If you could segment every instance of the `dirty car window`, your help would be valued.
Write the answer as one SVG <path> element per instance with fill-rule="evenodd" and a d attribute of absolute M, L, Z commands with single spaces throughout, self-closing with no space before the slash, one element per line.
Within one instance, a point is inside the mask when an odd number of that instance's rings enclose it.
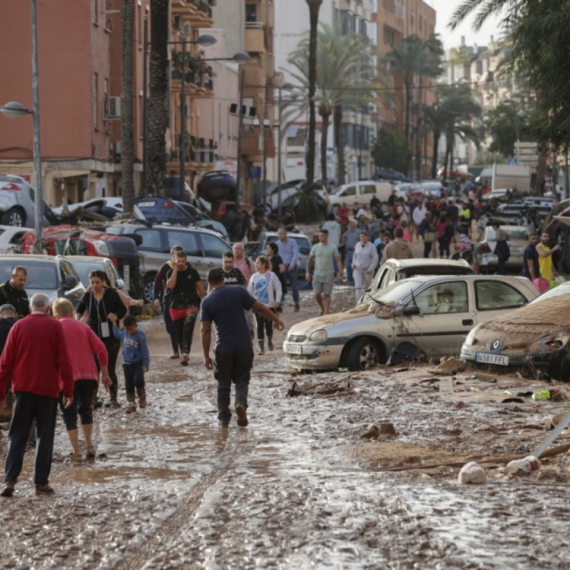
<path fill-rule="evenodd" d="M 495 281 L 482 281 L 475 283 L 476 302 L 477 310 L 495 310 L 499 309 L 519 307 L 526 304 L 527 300 L 521 293 L 506 283 Z"/>
<path fill-rule="evenodd" d="M 440 283 L 428 288 L 416 296 L 416 303 L 423 314 L 432 314 L 455 313 L 468 312 L 468 304 L 467 287 L 464 281 Z"/>

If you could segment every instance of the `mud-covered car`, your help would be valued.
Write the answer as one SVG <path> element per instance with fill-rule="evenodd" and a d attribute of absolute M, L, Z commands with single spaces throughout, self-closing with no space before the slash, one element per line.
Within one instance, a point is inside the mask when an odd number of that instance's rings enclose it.
<path fill-rule="evenodd" d="M 502 367 L 520 367 L 544 371 L 557 380 L 570 381 L 570 320 L 569 316 L 570 298 L 570 283 L 564 283 L 538 297 L 526 306 L 489 320 L 476 326 L 468 335 L 461 349 L 461 357 L 464 361 L 484 365 L 494 365 Z"/>
<path fill-rule="evenodd" d="M 525 304 L 536 297 L 537 293 L 529 280 L 521 277 L 471 275 L 449 276 L 440 277 L 420 276 L 395 282 L 383 289 L 366 296 L 366 301 L 348 311 L 311 319 L 294 325 L 289 331 L 283 347 L 288 363 L 296 369 L 323 370 L 346 367 L 350 370 L 364 370 L 402 354 L 430 357 L 458 355 L 466 336 L 475 325 Z"/>

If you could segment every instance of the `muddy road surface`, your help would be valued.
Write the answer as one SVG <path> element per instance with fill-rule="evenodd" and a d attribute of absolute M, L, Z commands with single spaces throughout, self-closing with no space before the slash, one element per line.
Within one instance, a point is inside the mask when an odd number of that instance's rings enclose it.
<path fill-rule="evenodd" d="M 151 343 L 152 363 L 147 379 L 148 407 L 133 414 L 104 407 L 96 413 L 96 460 L 75 464 L 68 461 L 68 439 L 59 420 L 51 482 L 57 491 L 53 497 L 36 497 L 31 482 L 33 451 L 28 453 L 15 496 L 0 501 L 0 569 L 77 568 L 81 569 L 262 568 L 394 568 L 570 568 L 569 501 L 570 464 L 565 453 L 543 462 L 541 469 L 527 477 L 508 476 L 504 469 L 506 459 L 538 444 L 545 436 L 544 420 L 568 406 L 565 402 L 502 401 L 520 392 L 548 388 L 546 384 L 505 376 L 492 383 L 469 380 L 467 371 L 432 383 L 420 381 L 434 376 L 426 368 L 380 369 L 364 373 L 341 372 L 293 377 L 280 349 L 285 333 L 276 333 L 277 350 L 256 359 L 250 391 L 249 427 L 238 428 L 233 417 L 229 430 L 218 427 L 216 416 L 216 386 L 210 372 L 203 368 L 197 335 L 189 368 L 169 359 L 169 347 L 160 318 L 142 323 Z M 456 481 L 459 468 L 471 458 L 478 458 L 487 470 L 488 483 L 481 486 L 463 486 Z M 307 294 L 301 316 L 288 307 L 285 314 L 287 325 L 317 313 Z M 396 433 L 373 439 L 359 437 L 372 426 L 392 422 Z M 0 441 L 2 469 L 8 441 L 4 431 Z M 335 300 L 336 310 L 349 301 L 349 291 Z M 304 395 L 289 396 L 293 381 Z M 556 444 L 570 441 L 563 433 Z"/>

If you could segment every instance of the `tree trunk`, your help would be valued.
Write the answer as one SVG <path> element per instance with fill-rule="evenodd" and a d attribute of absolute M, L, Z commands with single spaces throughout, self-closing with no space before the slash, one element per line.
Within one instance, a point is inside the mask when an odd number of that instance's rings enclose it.
<path fill-rule="evenodd" d="M 169 0 L 152 0 L 151 5 L 151 48 L 149 66 L 150 79 L 149 84 L 148 123 L 148 139 L 147 143 L 148 169 L 144 194 L 149 195 L 164 195 L 166 184 L 166 131 L 169 119 L 168 86 L 168 26 Z"/>
<path fill-rule="evenodd" d="M 437 172 L 438 152 L 439 141 L 441 137 L 439 130 L 435 130 L 433 134 L 433 148 L 432 161 L 431 178 L 436 180 L 437 176 Z"/>
<path fill-rule="evenodd" d="M 315 152 L 315 143 L 316 117 L 314 96 L 316 91 L 317 59 L 318 18 L 322 0 L 306 0 L 309 8 L 310 20 L 309 61 L 309 68 L 308 72 L 309 86 L 308 94 L 309 100 L 309 126 L 306 171 L 306 175 L 307 185 L 313 184 L 314 180 Z"/>
<path fill-rule="evenodd" d="M 546 170 L 546 159 L 548 151 L 548 143 L 544 141 L 538 141 L 537 150 L 538 157 L 537 166 L 537 171 L 536 190 L 538 195 L 544 195 L 545 190 Z"/>
<path fill-rule="evenodd" d="M 134 138 L 133 134 L 134 76 L 134 0 L 122 0 L 121 5 L 121 164 L 123 209 L 126 214 L 132 214 L 134 209 L 135 190 L 134 185 Z"/>
<path fill-rule="evenodd" d="M 410 123 L 411 101 L 411 87 L 406 80 L 405 87 L 405 95 L 406 99 L 405 104 L 405 141 L 409 149 L 410 147 Z"/>
<path fill-rule="evenodd" d="M 344 149 L 342 127 L 342 105 L 337 105 L 334 110 L 334 132 L 335 146 L 337 158 L 337 170 L 338 184 L 341 185 L 345 183 L 345 164 Z"/>
<path fill-rule="evenodd" d="M 320 113 L 322 119 L 321 136 L 321 179 L 324 183 L 328 178 L 327 161 L 327 149 L 328 135 L 330 120 L 330 113 L 328 110 L 324 113 Z"/>

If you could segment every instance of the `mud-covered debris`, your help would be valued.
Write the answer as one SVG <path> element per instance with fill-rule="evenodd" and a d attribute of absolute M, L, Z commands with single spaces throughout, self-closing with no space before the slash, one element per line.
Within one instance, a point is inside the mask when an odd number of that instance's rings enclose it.
<path fill-rule="evenodd" d="M 455 405 L 456 409 L 465 409 L 467 406 L 466 402 L 460 401 Z"/>
<path fill-rule="evenodd" d="M 453 376 L 458 372 L 464 369 L 465 365 L 454 357 L 442 357 L 439 365 L 437 368 L 427 371 L 433 374 L 442 375 L 449 375 Z"/>
<path fill-rule="evenodd" d="M 552 430 L 566 418 L 570 413 L 569 409 L 558 413 L 551 417 L 547 418 L 544 428 L 546 430 Z"/>
<path fill-rule="evenodd" d="M 476 373 L 466 379 L 468 380 L 476 380 L 482 382 L 496 384 L 497 382 L 497 378 L 493 377 L 492 375 L 480 373 Z"/>
<path fill-rule="evenodd" d="M 362 433 L 359 437 L 363 439 L 377 439 L 380 434 L 380 432 L 377 426 L 373 425 L 366 432 Z"/>
<path fill-rule="evenodd" d="M 334 381 L 326 382 L 321 382 L 314 384 L 308 384 L 300 385 L 294 382 L 291 388 L 287 393 L 287 396 L 291 397 L 305 395 L 327 396 L 341 394 L 349 394 L 354 392 L 354 386 L 347 378 Z"/>
<path fill-rule="evenodd" d="M 460 471 L 458 475 L 458 482 L 462 484 L 485 484 L 487 481 L 487 476 L 485 470 L 477 462 L 471 461 L 463 466 Z"/>
<path fill-rule="evenodd" d="M 397 437 L 397 433 L 393 424 L 389 422 L 385 422 L 387 423 L 381 423 L 379 427 L 379 436 L 382 436 Z"/>

